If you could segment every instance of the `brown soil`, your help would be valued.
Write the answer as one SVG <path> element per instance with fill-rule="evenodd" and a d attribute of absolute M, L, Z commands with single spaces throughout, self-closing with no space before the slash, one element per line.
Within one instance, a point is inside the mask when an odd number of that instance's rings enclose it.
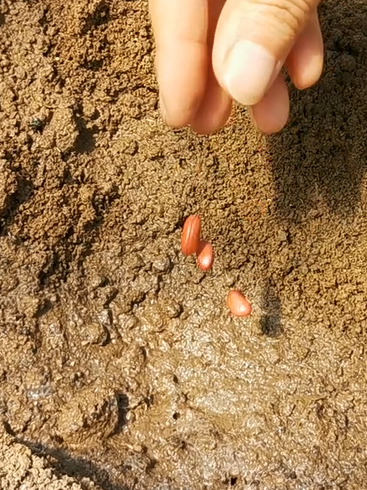
<path fill-rule="evenodd" d="M 0 268 L 0 413 L 6 433 L 0 432 L 0 487 L 6 489 L 35 488 L 99 488 L 104 490 L 157 489 L 264 489 L 352 490 L 365 488 L 367 469 L 366 437 L 367 429 L 367 276 L 367 7 L 364 0 L 326 1 L 321 9 L 326 46 L 326 67 L 320 84 L 305 93 L 292 92 L 292 119 L 285 131 L 269 139 L 253 130 L 245 112 L 237 108 L 228 127 L 211 137 L 196 136 L 188 130 L 173 131 L 161 123 L 153 64 L 153 42 L 146 1 L 100 0 L 3 0 L 0 4 Z M 204 237 L 214 244 L 216 256 L 214 270 L 205 274 L 196 268 L 195 259 L 180 254 L 180 231 L 186 215 L 196 212 L 202 216 Z M 248 320 L 229 317 L 224 300 L 232 285 L 244 291 L 253 303 L 254 313 Z"/>

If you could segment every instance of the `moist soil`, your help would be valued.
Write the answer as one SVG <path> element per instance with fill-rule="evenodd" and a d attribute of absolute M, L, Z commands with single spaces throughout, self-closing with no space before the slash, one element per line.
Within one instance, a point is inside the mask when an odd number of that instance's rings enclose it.
<path fill-rule="evenodd" d="M 212 136 L 197 136 L 188 129 L 173 130 L 163 125 L 158 108 L 158 93 L 154 70 L 154 45 L 146 1 L 100 0 L 3 0 L 0 5 L 0 346 L 1 488 L 130 490 L 223 489 L 364 489 L 367 475 L 367 351 L 367 209 L 367 7 L 364 0 L 324 1 L 320 10 L 325 43 L 325 69 L 320 83 L 301 94 L 291 88 L 292 114 L 287 128 L 273 137 L 262 136 L 252 126 L 245 111 L 237 106 L 227 127 Z M 212 272 L 198 271 L 194 259 L 180 253 L 180 233 L 186 216 L 195 213 L 202 217 L 203 237 L 214 245 L 216 260 Z M 231 288 L 240 288 L 253 303 L 253 315 L 248 319 L 230 317 L 224 299 Z"/>

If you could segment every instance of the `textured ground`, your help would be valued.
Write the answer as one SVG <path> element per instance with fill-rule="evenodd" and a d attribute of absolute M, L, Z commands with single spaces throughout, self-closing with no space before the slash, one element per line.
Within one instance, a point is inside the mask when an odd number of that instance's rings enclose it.
<path fill-rule="evenodd" d="M 161 123 L 153 64 L 154 49 L 146 1 L 108 0 L 53 0 L 0 2 L 0 413 L 4 430 L 0 432 L 0 487 L 9 490 L 56 488 L 117 490 L 152 489 L 351 490 L 364 488 L 367 475 L 367 350 L 367 276 L 367 7 L 364 0 L 324 1 L 321 10 L 327 60 L 321 83 L 305 93 L 292 92 L 292 117 L 286 131 L 265 139 L 252 128 L 245 112 L 238 108 L 226 129 L 210 137 L 199 137 L 186 130 L 172 131 Z M 196 212 L 202 216 L 204 236 L 215 246 L 216 264 L 209 274 L 198 271 L 193 260 L 180 254 L 180 231 L 186 215 Z M 240 287 L 252 301 L 255 314 L 249 319 L 234 319 L 228 315 L 224 299 L 231 286 Z"/>

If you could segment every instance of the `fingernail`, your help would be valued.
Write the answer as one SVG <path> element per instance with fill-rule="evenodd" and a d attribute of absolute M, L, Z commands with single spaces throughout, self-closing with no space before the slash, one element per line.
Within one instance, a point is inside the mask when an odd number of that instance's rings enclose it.
<path fill-rule="evenodd" d="M 231 96 L 240 103 L 246 106 L 251 106 L 257 103 L 261 100 L 280 69 L 280 65 L 270 52 L 260 45 L 247 40 L 238 40 L 234 45 L 228 54 L 225 66 L 225 73 L 223 79 L 224 85 Z"/>

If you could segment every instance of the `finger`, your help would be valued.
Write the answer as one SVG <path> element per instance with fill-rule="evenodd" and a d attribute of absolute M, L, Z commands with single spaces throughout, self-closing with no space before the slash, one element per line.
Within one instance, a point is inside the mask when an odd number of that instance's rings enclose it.
<path fill-rule="evenodd" d="M 320 25 L 317 13 L 315 11 L 309 22 L 296 41 L 287 59 L 286 63 L 289 74 L 295 86 L 299 89 L 305 89 L 315 84 L 319 79 L 322 73 L 323 68 L 324 54 L 323 42 Z"/>
<path fill-rule="evenodd" d="M 213 52 L 213 64 L 215 73 L 222 86 L 226 89 L 233 98 L 244 105 L 250 106 L 256 104 L 263 98 L 269 87 L 280 71 L 297 37 L 302 32 L 320 0 L 228 0 L 224 7 L 218 23 Z"/>
<path fill-rule="evenodd" d="M 198 133 L 203 134 L 209 134 L 214 132 L 224 126 L 230 116 L 232 104 L 231 98 L 222 88 L 219 84 L 214 74 L 211 61 L 208 64 L 207 84 L 201 105 L 191 124 L 192 129 Z M 214 35 L 216 29 L 219 16 L 225 3 L 225 0 L 211 0 L 208 6 L 209 10 L 208 27 L 208 39 L 207 37 L 208 52 L 211 53 L 213 47 Z"/>
<path fill-rule="evenodd" d="M 149 4 L 150 12 L 156 43 L 156 66 L 163 116 L 168 124 L 175 127 L 181 127 L 187 125 L 198 110 L 205 90 L 207 72 L 208 54 L 206 42 L 207 38 L 208 13 L 206 0 L 150 0 Z"/>
<path fill-rule="evenodd" d="M 287 87 L 282 74 L 280 73 L 266 94 L 259 103 L 251 107 L 250 111 L 253 121 L 260 131 L 266 134 L 270 134 L 280 131 L 286 125 L 289 115 L 289 96 Z"/>
<path fill-rule="evenodd" d="M 231 113 L 232 103 L 232 99 L 223 90 L 219 85 L 213 73 L 210 73 L 208 77 L 208 83 L 203 101 L 198 111 L 191 124 L 192 129 L 199 134 L 210 134 L 218 130 L 224 126 L 229 118 Z"/>

